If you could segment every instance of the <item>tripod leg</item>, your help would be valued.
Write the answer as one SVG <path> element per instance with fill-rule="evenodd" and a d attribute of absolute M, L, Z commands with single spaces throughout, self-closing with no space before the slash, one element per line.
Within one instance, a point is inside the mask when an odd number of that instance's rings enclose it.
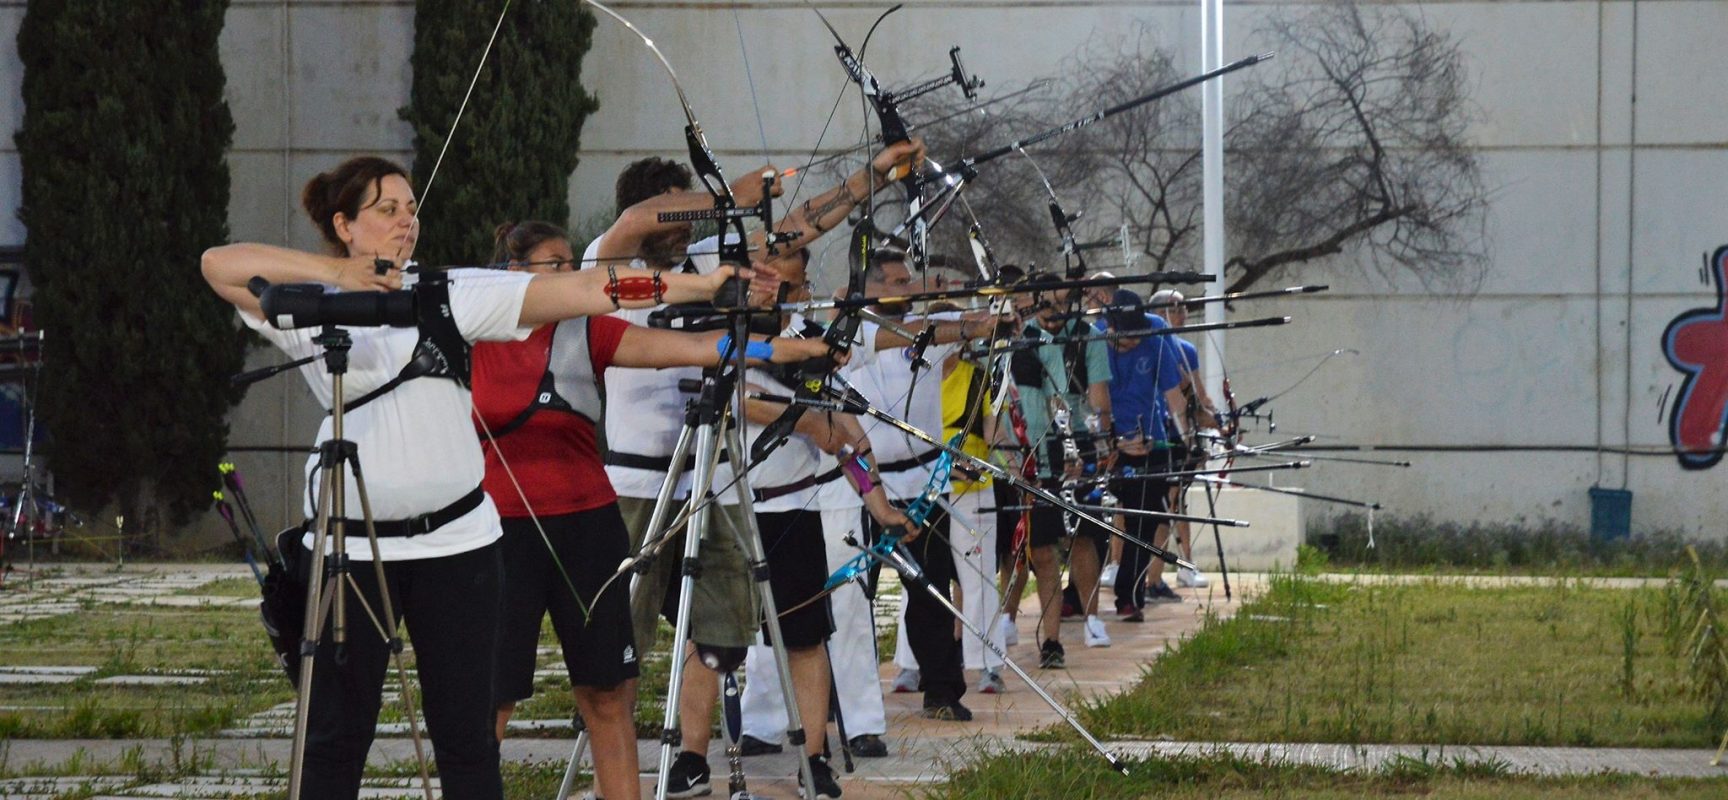
<path fill-rule="evenodd" d="M 348 459 L 352 468 L 358 498 L 360 502 L 368 540 L 373 556 L 371 560 L 378 587 L 383 618 L 379 623 L 379 633 L 388 644 L 401 689 L 400 696 L 415 750 L 418 770 L 426 800 L 434 800 L 423 741 L 416 712 L 412 689 L 406 670 L 403 655 L 403 646 L 382 560 L 378 556 L 378 540 L 373 522 L 374 518 L 357 455 L 351 452 Z M 363 598 L 356 584 L 355 596 Z"/>
<path fill-rule="evenodd" d="M 1221 538 L 1220 526 L 1214 521 L 1213 526 L 1215 544 L 1218 554 L 1222 582 L 1227 602 L 1231 601 L 1232 593 L 1223 545 Z M 1213 485 L 1208 482 L 1202 482 L 1208 505 L 1208 516 L 1216 518 L 1216 504 Z"/>
<path fill-rule="evenodd" d="M 795 691 L 789 656 L 785 647 L 779 623 L 779 612 L 772 593 L 764 549 L 756 520 L 752 498 L 743 481 L 737 481 L 734 485 L 746 525 L 739 542 L 746 555 L 761 603 L 766 635 L 772 650 L 788 717 L 788 743 L 797 754 L 804 797 L 814 799 L 816 790 L 814 776 L 804 752 L 806 735 Z M 735 456 L 746 453 L 738 427 L 730 427 L 727 432 L 728 447 Z"/>
<path fill-rule="evenodd" d="M 300 800 L 309 720 L 311 692 L 317 643 L 321 637 L 326 607 L 324 595 L 327 589 L 339 591 L 341 587 L 337 584 L 326 587 L 325 572 L 325 552 L 331 515 L 333 466 L 327 464 L 320 467 L 318 475 L 317 505 L 313 530 L 314 534 L 303 629 L 300 641 L 300 668 L 296 704 L 294 734 L 291 755 L 288 800 Z"/>
<path fill-rule="evenodd" d="M 684 652 L 690 636 L 690 613 L 702 536 L 709 520 L 710 510 L 706 504 L 700 504 L 688 520 L 683 560 L 680 569 L 680 589 L 670 661 L 671 667 L 661 735 L 656 800 L 667 800 L 668 782 L 674 747 L 681 745 L 682 737 L 679 722 L 679 705 L 683 679 L 690 657 Z M 697 472 L 691 488 L 691 503 L 697 503 L 705 496 L 712 479 L 717 441 L 714 426 L 703 426 L 697 434 Z"/>
<path fill-rule="evenodd" d="M 572 720 L 577 732 L 576 742 L 568 765 L 556 796 L 556 800 L 565 800 L 569 797 L 579 773 L 579 764 L 587 745 L 588 733 L 585 723 L 578 712 Z"/>

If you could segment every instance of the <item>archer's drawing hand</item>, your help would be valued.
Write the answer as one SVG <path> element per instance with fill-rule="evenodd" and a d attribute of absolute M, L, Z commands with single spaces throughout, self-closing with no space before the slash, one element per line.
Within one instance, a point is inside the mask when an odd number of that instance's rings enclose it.
<path fill-rule="evenodd" d="M 354 256 L 339 261 L 331 282 L 345 291 L 389 291 L 403 288 L 401 267 L 388 259 L 382 259 L 392 264 L 381 276 L 374 265 L 382 257 L 368 256 Z"/>

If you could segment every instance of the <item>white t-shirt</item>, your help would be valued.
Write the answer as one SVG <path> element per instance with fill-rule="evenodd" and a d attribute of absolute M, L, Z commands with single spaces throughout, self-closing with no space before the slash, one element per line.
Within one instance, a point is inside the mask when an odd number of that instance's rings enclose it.
<path fill-rule="evenodd" d="M 606 392 L 605 431 L 608 450 L 659 458 L 671 456 L 683 426 L 685 405 L 694 396 L 679 390 L 680 380 L 701 378 L 702 368 L 686 367 L 655 369 L 608 367 L 603 378 Z M 618 496 L 642 499 L 656 499 L 666 471 L 609 465 L 604 468 Z M 708 274 L 719 268 L 718 237 L 711 237 L 689 245 L 688 256 L 699 274 Z M 728 488 L 734 476 L 728 463 L 720 463 L 711 484 L 721 504 L 730 505 L 737 503 L 736 493 Z M 637 325 L 646 325 L 654 308 L 617 310 L 611 315 Z M 674 497 L 681 498 L 689 495 L 694 470 L 682 472 Z M 604 236 L 591 241 L 582 255 L 586 263 L 594 263 Z M 690 442 L 688 457 L 694 459 L 695 441 Z M 638 260 L 630 266 L 646 266 Z"/>
<path fill-rule="evenodd" d="M 355 442 L 375 520 L 400 520 L 442 509 L 480 485 L 484 471 L 483 453 L 472 428 L 470 392 L 447 378 L 411 379 L 345 415 L 344 438 Z M 532 331 L 517 324 L 531 274 L 466 268 L 450 272 L 450 300 L 457 327 L 469 341 L 521 340 Z M 420 333 L 414 328 L 355 328 L 348 329 L 353 342 L 343 386 L 345 401 L 350 403 L 394 378 L 411 357 Z M 380 555 L 386 562 L 436 557 L 479 549 L 502 536 L 497 512 L 489 496 L 477 508 L 429 533 L 410 537 L 380 538 Z M 279 330 L 243 311 L 240 319 L 294 360 L 323 351 L 313 340 L 321 331 L 320 327 Z M 330 377 L 322 359 L 299 368 L 318 401 L 329 410 L 333 399 Z M 372 553 L 364 531 L 348 526 L 348 553 L 357 560 L 371 560 Z M 350 469 L 345 479 L 345 518 L 360 519 L 362 512 L 356 483 Z M 332 418 L 326 415 L 317 434 L 318 443 L 332 438 Z M 309 484 L 315 487 L 318 457 L 315 453 L 305 465 Z M 304 511 L 310 520 L 315 510 L 308 490 Z M 303 542 L 310 549 L 313 535 L 308 533 Z"/>
<path fill-rule="evenodd" d="M 836 467 L 837 461 L 802 435 L 792 434 L 763 461 L 749 472 L 751 487 L 765 489 L 788 485 L 808 477 L 824 474 Z M 756 512 L 777 512 L 818 509 L 815 501 L 822 485 L 809 487 L 754 504 Z M 795 390 L 760 369 L 752 368 L 746 372 L 746 383 L 773 394 L 792 396 Z M 766 426 L 750 422 L 745 427 L 744 446 L 751 450 Z M 802 320 L 795 315 L 788 330 L 797 331 L 803 328 Z M 806 414 L 823 413 L 812 408 Z"/>
<path fill-rule="evenodd" d="M 916 385 L 912 385 L 911 347 L 877 351 L 873 358 L 857 359 L 845 366 L 843 374 L 873 406 L 906 422 L 941 441 L 943 428 L 940 364 L 956 345 L 930 345 L 923 358 L 933 366 L 919 369 Z M 874 417 L 860 418 L 872 446 L 874 463 L 879 466 L 920 456 L 934 450 L 934 446 Z M 890 499 L 903 501 L 915 498 L 923 491 L 931 470 L 930 464 L 894 472 L 881 472 L 885 491 Z M 860 327 L 860 337 L 866 348 L 873 346 L 877 328 L 865 322 Z M 909 320 L 906 327 L 916 327 L 920 320 Z"/>

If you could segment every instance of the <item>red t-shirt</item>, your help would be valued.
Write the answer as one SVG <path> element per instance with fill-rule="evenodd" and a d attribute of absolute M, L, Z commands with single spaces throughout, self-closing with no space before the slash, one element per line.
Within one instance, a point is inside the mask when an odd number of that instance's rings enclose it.
<path fill-rule="evenodd" d="M 542 409 L 494 444 L 481 434 L 485 458 L 484 490 L 492 497 L 502 517 L 542 516 L 568 514 L 598 508 L 615 501 L 617 497 L 604 471 L 593 422 L 570 412 Z M 532 403 L 548 366 L 556 325 L 544 325 L 520 342 L 477 342 L 472 350 L 472 396 L 476 412 L 494 433 L 512 420 Z M 603 376 L 629 323 L 610 317 L 587 317 L 589 354 L 595 376 Z"/>

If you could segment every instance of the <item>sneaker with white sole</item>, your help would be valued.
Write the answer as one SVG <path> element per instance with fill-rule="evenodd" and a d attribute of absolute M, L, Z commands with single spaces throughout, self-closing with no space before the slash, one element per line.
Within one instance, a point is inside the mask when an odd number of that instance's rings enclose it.
<path fill-rule="evenodd" d="M 915 693 L 919 691 L 920 679 L 919 670 L 902 668 L 893 680 L 891 687 L 892 693 Z"/>
<path fill-rule="evenodd" d="M 1112 586 L 1115 584 L 1119 568 L 1117 563 L 1112 562 L 1104 566 L 1100 574 L 1099 580 L 1102 585 L 1108 585 Z"/>
<path fill-rule="evenodd" d="M 1178 569 L 1178 585 L 1182 587 L 1193 588 L 1205 588 L 1209 586 L 1209 581 L 1204 574 L 1192 569 L 1183 567 Z"/>
<path fill-rule="evenodd" d="M 666 796 L 670 798 L 686 798 L 711 795 L 711 771 L 705 758 L 701 754 L 685 751 L 679 753 L 671 765 L 667 779 Z"/>
<path fill-rule="evenodd" d="M 1112 641 L 1107 632 L 1101 619 L 1095 615 L 1089 615 L 1085 620 L 1084 642 L 1087 647 L 1107 647 L 1111 645 Z"/>
<path fill-rule="evenodd" d="M 987 669 L 982 671 L 976 690 L 981 694 L 996 694 L 1005 693 L 1006 687 L 998 669 Z"/>
<path fill-rule="evenodd" d="M 1006 614 L 1002 614 L 999 621 L 1000 629 L 1000 637 L 1004 647 L 1010 647 L 1019 644 L 1019 639 L 1016 622 L 1013 618 Z"/>
<path fill-rule="evenodd" d="M 817 755 L 808 757 L 812 775 L 815 784 L 813 796 L 816 800 L 836 800 L 842 796 L 842 791 L 836 779 L 832 768 L 825 757 Z M 799 780 L 801 788 L 803 779 L 801 774 Z"/>

